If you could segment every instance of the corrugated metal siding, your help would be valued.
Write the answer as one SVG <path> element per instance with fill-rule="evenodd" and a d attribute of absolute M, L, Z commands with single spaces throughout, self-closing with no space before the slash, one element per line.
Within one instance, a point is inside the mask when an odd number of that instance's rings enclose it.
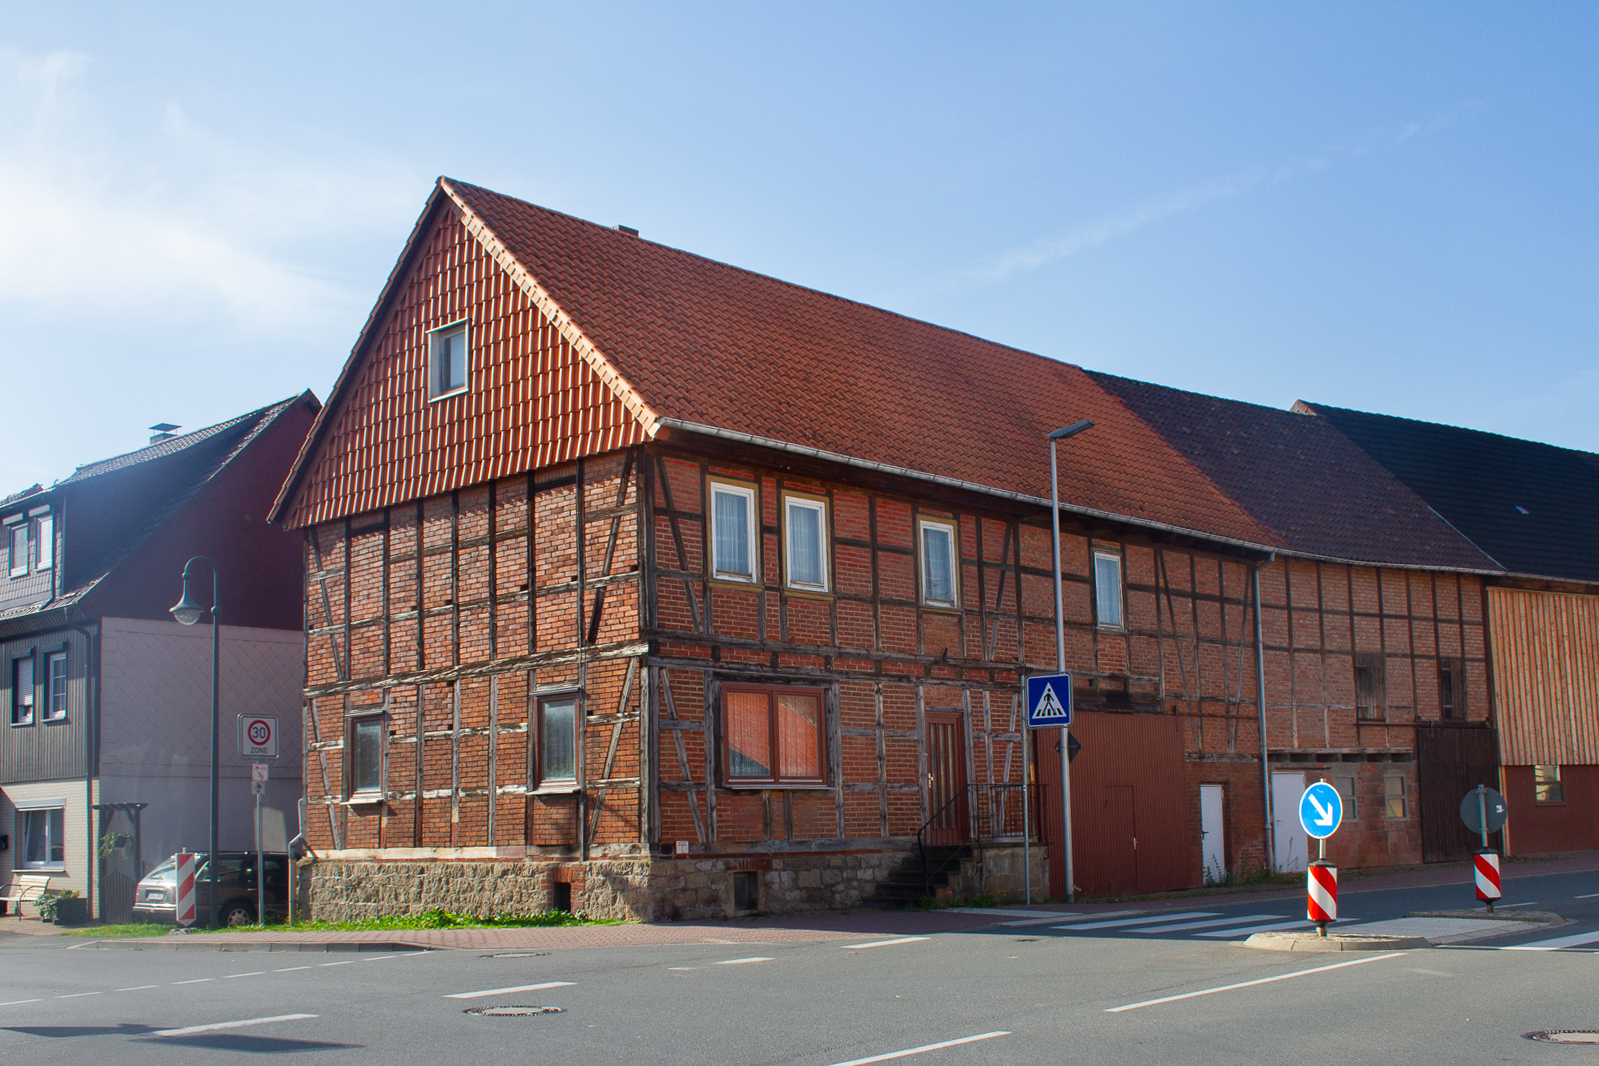
<path fill-rule="evenodd" d="M 642 442 L 643 429 L 611 390 L 452 213 L 444 213 L 429 236 L 383 327 L 371 343 L 339 408 L 328 413 L 329 424 L 284 520 L 292 528 L 344 517 Z M 462 395 L 428 400 L 428 331 L 464 319 L 469 320 L 469 389 Z"/>
<path fill-rule="evenodd" d="M 1599 597 L 1493 588 L 1489 589 L 1490 637 L 1502 764 L 1509 766 L 1540 764 L 1599 764 Z"/>
<path fill-rule="evenodd" d="M 0 645 L 0 783 L 54 780 L 81 777 L 88 772 L 85 739 L 88 723 L 86 674 L 89 646 L 82 632 L 67 630 L 15 639 Z M 68 691 L 67 719 L 63 722 L 45 722 L 45 653 L 66 643 L 67 647 Z M 19 727 L 10 725 L 13 702 L 13 661 L 31 654 L 35 660 L 35 702 L 33 724 Z"/>

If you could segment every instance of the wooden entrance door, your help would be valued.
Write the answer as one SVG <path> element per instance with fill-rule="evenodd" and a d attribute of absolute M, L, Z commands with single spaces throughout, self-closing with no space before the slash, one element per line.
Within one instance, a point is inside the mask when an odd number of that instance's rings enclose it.
<path fill-rule="evenodd" d="M 928 844 L 951 845 L 965 843 L 969 838 L 969 807 L 965 764 L 966 760 L 963 717 L 957 712 L 930 712 L 926 713 L 929 813 L 933 820 L 928 829 Z"/>

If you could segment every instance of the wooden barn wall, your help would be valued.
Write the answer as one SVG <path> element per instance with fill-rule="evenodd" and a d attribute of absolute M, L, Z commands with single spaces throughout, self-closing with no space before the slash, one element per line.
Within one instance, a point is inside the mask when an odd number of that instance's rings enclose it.
<path fill-rule="evenodd" d="M 365 350 L 355 354 L 354 375 L 327 414 L 320 441 L 284 520 L 292 528 L 363 514 L 636 444 L 644 438 L 640 427 L 611 391 L 464 227 L 452 207 L 440 209 L 389 304 L 381 308 Z M 428 331 L 465 319 L 469 325 L 468 389 L 459 395 L 428 399 Z"/>
<path fill-rule="evenodd" d="M 1488 590 L 1493 652 L 1494 680 L 1502 763 L 1507 766 L 1599 764 L 1599 597 L 1495 587 Z"/>
<path fill-rule="evenodd" d="M 500 854 L 632 852 L 647 833 L 640 800 L 641 718 L 646 680 L 639 640 L 639 468 L 631 451 L 549 468 L 314 527 L 307 531 L 307 793 L 311 809 L 307 835 L 316 848 L 498 848 Z M 581 690 L 580 792 L 542 795 L 529 791 L 530 719 L 537 693 L 570 688 Z M 345 753 L 351 717 L 377 712 L 385 716 L 383 803 L 349 805 Z"/>

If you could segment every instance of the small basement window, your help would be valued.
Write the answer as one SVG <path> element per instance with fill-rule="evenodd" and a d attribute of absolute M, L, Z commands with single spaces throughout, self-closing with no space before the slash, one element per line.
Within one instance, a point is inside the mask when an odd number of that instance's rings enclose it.
<path fill-rule="evenodd" d="M 431 332 L 429 336 L 429 397 L 436 398 L 465 390 L 468 383 L 468 327 L 466 321 L 461 321 Z"/>
<path fill-rule="evenodd" d="M 1534 765 L 1533 770 L 1535 801 L 1541 804 L 1564 803 L 1563 785 L 1561 781 L 1559 765 Z"/>

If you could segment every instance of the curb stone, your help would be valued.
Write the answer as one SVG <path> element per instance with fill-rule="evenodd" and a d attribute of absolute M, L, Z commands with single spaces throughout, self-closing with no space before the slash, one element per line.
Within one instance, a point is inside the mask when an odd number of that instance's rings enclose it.
<path fill-rule="evenodd" d="M 1246 947 L 1268 950 L 1310 952 L 1376 951 L 1399 950 L 1430 947 L 1430 942 L 1422 936 L 1363 935 L 1352 933 L 1330 933 L 1326 937 L 1300 932 L 1261 932 L 1253 934 L 1243 942 Z"/>

